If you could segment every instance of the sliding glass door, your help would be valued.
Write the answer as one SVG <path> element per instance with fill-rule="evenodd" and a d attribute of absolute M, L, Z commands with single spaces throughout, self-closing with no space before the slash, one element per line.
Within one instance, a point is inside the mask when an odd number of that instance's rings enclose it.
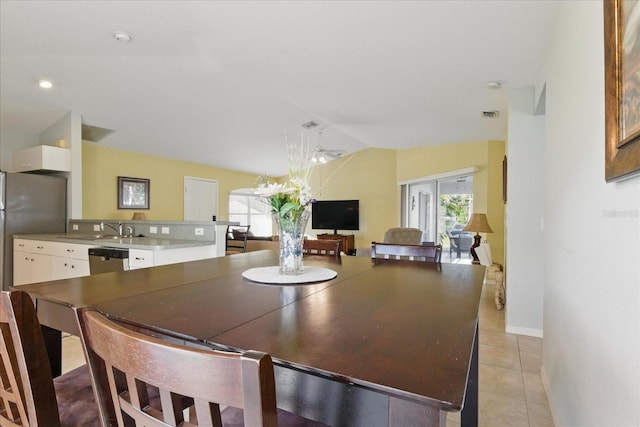
<path fill-rule="evenodd" d="M 421 229 L 423 233 L 422 241 L 443 244 L 443 261 L 457 262 L 464 259 L 469 259 L 467 243 L 471 240 L 471 233 L 463 232 L 462 229 L 466 224 L 473 208 L 473 174 L 451 176 L 402 185 L 403 205 L 402 214 L 403 226 Z"/>

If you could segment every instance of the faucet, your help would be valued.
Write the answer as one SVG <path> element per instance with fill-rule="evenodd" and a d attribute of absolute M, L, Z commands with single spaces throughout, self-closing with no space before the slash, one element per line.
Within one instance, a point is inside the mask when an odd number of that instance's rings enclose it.
<path fill-rule="evenodd" d="M 104 232 L 104 227 L 107 226 L 109 227 L 118 233 L 118 237 L 123 235 L 123 226 L 121 222 L 117 222 L 117 227 L 114 225 L 110 223 L 106 222 L 101 222 L 100 225 L 100 230 Z"/>

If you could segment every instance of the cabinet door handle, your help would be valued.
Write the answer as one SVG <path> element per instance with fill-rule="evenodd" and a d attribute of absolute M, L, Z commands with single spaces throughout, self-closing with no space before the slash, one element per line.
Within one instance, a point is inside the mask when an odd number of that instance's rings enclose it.
<path fill-rule="evenodd" d="M 37 246 L 37 249 L 44 249 L 44 247 L 42 246 Z"/>
<path fill-rule="evenodd" d="M 64 266 L 66 267 L 69 265 L 66 263 L 64 263 Z"/>
<path fill-rule="evenodd" d="M 17 245 L 20 247 L 24 247 L 25 245 L 21 243 Z"/>
<path fill-rule="evenodd" d="M 142 257 L 135 257 L 136 260 L 143 261 L 146 259 Z"/>
<path fill-rule="evenodd" d="M 73 253 L 75 251 L 72 249 L 67 249 L 66 251 L 69 253 Z"/>

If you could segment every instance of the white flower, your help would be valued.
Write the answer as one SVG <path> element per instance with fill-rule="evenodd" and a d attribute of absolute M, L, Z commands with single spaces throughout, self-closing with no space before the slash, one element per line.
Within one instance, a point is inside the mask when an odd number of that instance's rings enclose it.
<path fill-rule="evenodd" d="M 259 197 L 268 198 L 275 195 L 280 194 L 288 194 L 296 191 L 292 188 L 286 188 L 285 185 L 276 183 L 269 183 L 267 184 L 262 184 L 257 188 L 255 192 Z"/>

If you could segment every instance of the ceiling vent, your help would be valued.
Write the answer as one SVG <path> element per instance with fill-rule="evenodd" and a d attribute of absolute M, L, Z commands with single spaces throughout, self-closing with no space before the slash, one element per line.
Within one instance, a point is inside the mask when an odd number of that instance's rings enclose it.
<path fill-rule="evenodd" d="M 314 129 L 315 128 L 319 126 L 319 123 L 318 123 L 314 121 L 311 121 L 304 123 L 300 126 L 308 130 Z"/>
<path fill-rule="evenodd" d="M 82 136 L 82 140 L 85 140 L 93 142 L 98 142 L 110 134 L 114 132 L 114 130 L 83 124 L 81 128 Z"/>
<path fill-rule="evenodd" d="M 482 111 L 482 116 L 485 118 L 498 118 L 500 114 L 499 111 L 493 110 L 491 111 Z"/>

